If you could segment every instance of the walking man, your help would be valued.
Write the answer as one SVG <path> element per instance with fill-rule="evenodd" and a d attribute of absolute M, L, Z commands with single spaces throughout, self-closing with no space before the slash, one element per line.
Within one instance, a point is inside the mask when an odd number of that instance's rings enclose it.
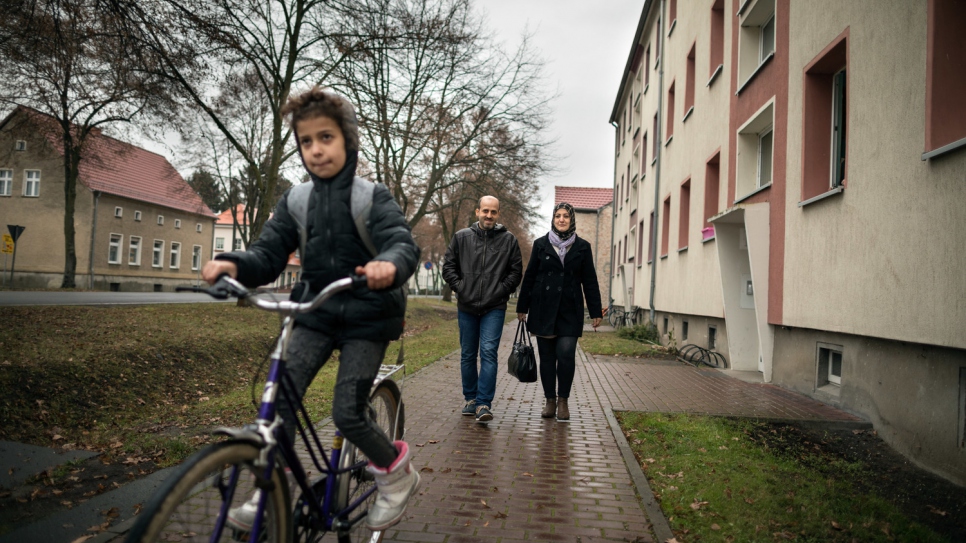
<path fill-rule="evenodd" d="M 492 421 L 492 402 L 495 392 L 497 372 L 497 353 L 503 330 L 508 299 L 522 280 L 522 258 L 518 242 L 505 226 L 496 222 L 499 215 L 499 200 L 492 196 L 482 196 L 475 211 L 478 222 L 456 233 L 447 249 L 442 270 L 443 278 L 458 296 L 458 317 L 461 351 L 461 376 L 464 399 L 462 416 L 475 416 L 477 422 Z M 479 369 L 476 361 L 479 354 Z"/>

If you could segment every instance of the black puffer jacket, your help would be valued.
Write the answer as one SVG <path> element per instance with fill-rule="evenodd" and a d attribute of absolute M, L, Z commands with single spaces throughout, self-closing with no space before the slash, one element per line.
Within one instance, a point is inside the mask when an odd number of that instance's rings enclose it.
<path fill-rule="evenodd" d="M 602 311 L 599 287 L 590 244 L 579 236 L 568 251 L 562 264 L 556 251 L 546 235 L 535 241 L 523 281 L 517 307 L 517 313 L 527 313 L 527 329 L 536 336 L 550 336 L 581 337 L 583 328 L 584 298 L 586 298 L 590 318 L 602 317 Z"/>
<path fill-rule="evenodd" d="M 495 309 L 505 309 L 510 295 L 520 283 L 522 276 L 522 257 L 517 239 L 501 224 L 497 224 L 490 230 L 481 229 L 478 222 L 456 233 L 446 251 L 442 272 L 443 278 L 458 295 L 458 308 L 463 311 L 479 315 Z"/>
<path fill-rule="evenodd" d="M 302 281 L 308 283 L 309 293 L 304 299 L 308 299 L 331 282 L 352 274 L 356 266 L 363 266 L 371 260 L 392 262 L 396 267 L 396 276 L 391 289 L 378 291 L 360 290 L 340 293 L 313 313 L 297 316 L 297 322 L 329 334 L 351 339 L 394 340 L 401 335 L 405 310 L 405 299 L 401 288 L 416 269 L 420 252 L 402 212 L 384 185 L 375 185 L 369 230 L 372 241 L 379 253 L 373 258 L 359 236 L 351 216 L 349 199 L 357 161 L 357 152 L 349 150 L 344 168 L 333 179 L 320 179 L 312 174 L 311 181 L 314 185 L 308 208 L 308 236 L 305 255 L 301 255 Z M 279 201 L 274 214 L 265 225 L 258 239 L 246 251 L 221 254 L 216 259 L 233 260 L 238 266 L 238 280 L 250 288 L 271 282 L 284 270 L 290 254 L 299 247 L 299 231 L 287 208 L 288 191 Z"/>

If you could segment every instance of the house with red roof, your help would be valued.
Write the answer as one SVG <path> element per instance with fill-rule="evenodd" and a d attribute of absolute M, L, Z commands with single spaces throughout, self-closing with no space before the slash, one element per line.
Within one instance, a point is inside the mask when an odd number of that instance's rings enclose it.
<path fill-rule="evenodd" d="M 565 201 L 575 208 L 577 235 L 590 243 L 593 251 L 602 302 L 605 307 L 610 305 L 609 301 L 612 297 L 610 293 L 612 231 L 613 227 L 613 208 L 614 190 L 609 188 L 555 186 L 554 205 Z"/>
<path fill-rule="evenodd" d="M 95 129 L 88 139 L 81 161 L 74 214 L 76 266 L 76 282 L 79 287 L 100 290 L 141 291 L 166 291 L 198 280 L 201 267 L 212 255 L 212 239 L 215 215 L 165 157 L 106 135 Z M 19 288 L 55 288 L 61 285 L 65 266 L 64 216 L 65 212 L 63 147 L 58 123 L 51 117 L 20 105 L 0 122 L 0 225 L 19 225 L 25 227 L 17 242 L 13 286 Z M 5 282 L 11 282 L 8 267 Z"/>
<path fill-rule="evenodd" d="M 245 212 L 246 208 L 245 204 L 237 204 L 234 209 L 234 218 L 232 209 L 227 209 L 218 215 L 215 222 L 214 233 L 213 252 L 214 256 L 226 252 L 247 250 L 243 239 L 246 235 L 249 223 Z M 270 286 L 274 288 L 284 290 L 290 288 L 300 280 L 301 272 L 300 259 L 296 252 L 290 256 L 285 269 Z"/>

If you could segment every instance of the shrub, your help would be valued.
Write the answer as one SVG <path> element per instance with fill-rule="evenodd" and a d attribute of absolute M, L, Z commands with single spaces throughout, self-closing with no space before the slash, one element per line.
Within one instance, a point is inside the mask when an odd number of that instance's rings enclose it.
<path fill-rule="evenodd" d="M 618 336 L 627 339 L 643 342 L 659 343 L 659 335 L 656 327 L 653 323 L 647 322 L 645 323 L 636 325 L 632 327 L 626 327 L 622 328 L 617 331 Z"/>

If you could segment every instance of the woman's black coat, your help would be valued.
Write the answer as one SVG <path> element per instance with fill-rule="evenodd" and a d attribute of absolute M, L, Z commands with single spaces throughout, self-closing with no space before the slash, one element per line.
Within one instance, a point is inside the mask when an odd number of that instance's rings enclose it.
<path fill-rule="evenodd" d="M 529 262 L 523 280 L 516 313 L 528 313 L 527 326 L 530 332 L 538 336 L 581 337 L 583 329 L 584 298 L 586 298 L 590 318 L 602 317 L 602 309 L 598 282 L 590 243 L 578 237 L 568 250 L 563 265 L 556 250 L 545 235 L 534 242 Z"/>

